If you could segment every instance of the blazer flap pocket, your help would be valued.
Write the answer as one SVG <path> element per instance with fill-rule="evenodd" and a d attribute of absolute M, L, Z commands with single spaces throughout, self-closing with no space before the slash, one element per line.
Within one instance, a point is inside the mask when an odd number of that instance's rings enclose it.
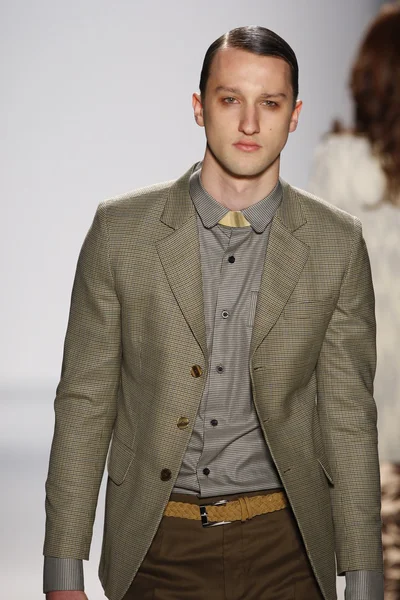
<path fill-rule="evenodd" d="M 317 459 L 326 477 L 331 484 L 333 486 L 334 486 L 334 482 L 332 474 L 326 458 L 322 458 L 320 457 Z"/>
<path fill-rule="evenodd" d="M 287 319 L 312 319 L 315 315 L 319 315 L 332 312 L 333 303 L 326 300 L 322 300 L 320 301 L 289 302 L 285 306 L 283 313 L 283 317 Z"/>
<path fill-rule="evenodd" d="M 121 485 L 124 481 L 134 457 L 134 451 L 114 436 L 112 442 L 108 460 L 108 475 L 116 485 Z"/>

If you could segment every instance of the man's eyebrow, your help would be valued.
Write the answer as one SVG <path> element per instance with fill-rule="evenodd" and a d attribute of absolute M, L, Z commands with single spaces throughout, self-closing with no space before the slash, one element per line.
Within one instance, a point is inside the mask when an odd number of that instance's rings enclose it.
<path fill-rule="evenodd" d="M 260 95 L 260 97 L 268 99 L 271 98 L 287 98 L 287 96 L 285 93 L 281 92 L 277 93 L 265 93 Z"/>
<path fill-rule="evenodd" d="M 222 86 L 218 86 L 215 90 L 215 92 L 219 93 L 220 92 L 226 92 L 235 94 L 239 95 L 242 93 L 240 89 L 231 87 Z M 264 93 L 260 95 L 260 97 L 265 99 L 276 98 L 287 98 L 286 94 L 282 92 L 278 92 L 276 93 Z"/>
<path fill-rule="evenodd" d="M 239 89 L 235 88 L 222 86 L 218 86 L 215 90 L 217 92 L 228 92 L 236 94 L 241 94 L 241 92 Z"/>

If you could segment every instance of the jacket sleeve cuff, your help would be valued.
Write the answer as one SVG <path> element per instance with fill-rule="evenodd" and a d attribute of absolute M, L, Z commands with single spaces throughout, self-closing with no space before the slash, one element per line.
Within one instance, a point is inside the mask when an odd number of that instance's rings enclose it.
<path fill-rule="evenodd" d="M 82 560 L 69 558 L 44 557 L 43 589 L 44 593 L 52 591 L 84 591 L 84 585 L 83 564 Z"/>
<path fill-rule="evenodd" d="M 357 571 L 350 571 L 345 573 L 346 579 L 345 600 L 384 600 L 384 589 L 383 574 L 378 571 L 372 571 L 361 570 Z"/>

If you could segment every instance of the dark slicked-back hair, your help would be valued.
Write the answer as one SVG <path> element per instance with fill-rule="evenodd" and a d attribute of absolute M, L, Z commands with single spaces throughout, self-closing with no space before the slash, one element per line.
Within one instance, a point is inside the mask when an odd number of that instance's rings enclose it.
<path fill-rule="evenodd" d="M 272 31 L 266 28 L 258 26 L 246 26 L 233 29 L 220 37 L 211 44 L 206 53 L 203 64 L 200 79 L 200 92 L 204 100 L 208 80 L 214 57 L 219 50 L 225 48 L 234 48 L 243 50 L 261 56 L 271 56 L 283 59 L 290 67 L 294 100 L 294 104 L 298 98 L 299 86 L 299 70 L 296 56 L 293 50 L 285 40 Z"/>

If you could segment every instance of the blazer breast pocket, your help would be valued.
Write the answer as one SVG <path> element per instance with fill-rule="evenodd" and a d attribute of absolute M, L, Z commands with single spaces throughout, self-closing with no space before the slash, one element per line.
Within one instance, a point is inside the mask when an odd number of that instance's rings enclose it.
<path fill-rule="evenodd" d="M 333 301 L 321 300 L 322 301 L 314 300 L 313 301 L 295 302 L 288 302 L 285 307 L 283 314 L 283 319 L 293 320 L 314 319 L 318 317 L 325 316 L 330 318 L 334 308 Z"/>

